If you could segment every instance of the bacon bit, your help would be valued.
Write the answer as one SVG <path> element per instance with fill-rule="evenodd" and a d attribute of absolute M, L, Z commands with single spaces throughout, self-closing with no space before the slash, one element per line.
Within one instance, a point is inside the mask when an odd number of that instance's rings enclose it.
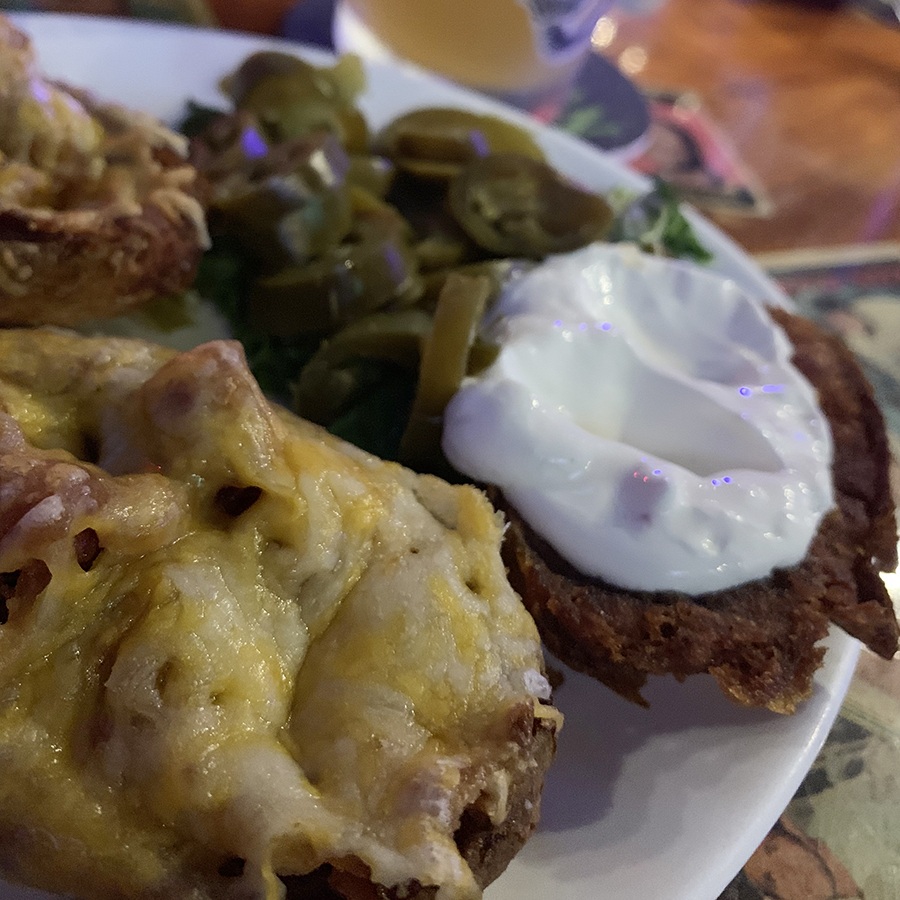
<path fill-rule="evenodd" d="M 224 486 L 217 491 L 214 502 L 229 516 L 236 517 L 246 511 L 258 500 L 262 493 L 262 489 L 257 486 Z"/>
<path fill-rule="evenodd" d="M 7 602 L 14 594 L 20 573 L 18 570 L 13 572 L 0 573 L 0 624 L 6 624 L 9 617 L 9 611 Z"/>
<path fill-rule="evenodd" d="M 33 601 L 48 585 L 52 577 L 50 570 L 44 561 L 39 559 L 34 559 L 17 571 L 0 573 L 0 624 L 6 624 L 10 616 L 10 601 L 16 601 L 16 605 Z"/>
<path fill-rule="evenodd" d="M 73 542 L 76 559 L 82 570 L 86 572 L 90 570 L 94 562 L 101 551 L 101 547 L 97 533 L 93 528 L 86 528 L 74 536 Z"/>
<path fill-rule="evenodd" d="M 527 747 L 531 744 L 534 734 L 535 702 L 522 702 L 515 705 L 508 713 L 509 738 L 520 747 Z"/>
<path fill-rule="evenodd" d="M 97 464 L 100 458 L 100 443 L 96 436 L 89 434 L 84 434 L 82 438 L 82 451 L 79 458 L 86 462 Z"/>
<path fill-rule="evenodd" d="M 196 386 L 186 380 L 172 380 L 167 386 L 163 396 L 166 418 L 169 420 L 185 416 L 195 408 L 197 402 L 198 394 Z"/>
<path fill-rule="evenodd" d="M 230 857 L 220 864 L 218 868 L 218 874 L 224 878 L 236 878 L 242 876 L 245 866 L 245 859 L 238 857 Z"/>
<path fill-rule="evenodd" d="M 52 576 L 49 568 L 43 560 L 33 559 L 21 569 L 14 596 L 18 599 L 26 601 L 33 601 L 50 583 Z"/>

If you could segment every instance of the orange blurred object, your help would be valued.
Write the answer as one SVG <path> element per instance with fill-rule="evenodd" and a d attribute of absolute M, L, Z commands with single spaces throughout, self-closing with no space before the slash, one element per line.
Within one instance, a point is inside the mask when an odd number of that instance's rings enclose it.
<path fill-rule="evenodd" d="M 298 0 L 207 0 L 207 4 L 220 25 L 225 28 L 271 34 L 278 33 L 285 14 Z"/>

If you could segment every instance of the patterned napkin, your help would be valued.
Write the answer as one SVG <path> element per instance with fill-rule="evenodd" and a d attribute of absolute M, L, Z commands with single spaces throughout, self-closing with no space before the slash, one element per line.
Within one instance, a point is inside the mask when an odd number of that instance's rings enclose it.
<path fill-rule="evenodd" d="M 825 844 L 806 835 L 785 814 L 779 821 L 744 868 L 720 896 L 719 900 L 864 900 L 861 891 L 847 871 L 833 855 Z"/>
<path fill-rule="evenodd" d="M 900 896 L 900 732 L 900 668 L 865 651 L 840 714 L 820 754 L 786 812 L 718 900 L 898 900 Z"/>

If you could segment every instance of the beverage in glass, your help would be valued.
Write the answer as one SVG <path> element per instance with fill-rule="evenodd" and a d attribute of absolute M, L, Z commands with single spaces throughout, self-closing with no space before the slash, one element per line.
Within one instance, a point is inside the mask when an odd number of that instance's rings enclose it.
<path fill-rule="evenodd" d="M 610 0 L 341 0 L 337 21 L 343 14 L 347 35 L 360 28 L 384 50 L 468 86 L 526 105 L 566 87 L 574 78 L 590 51 L 592 33 L 597 22 L 612 4 Z M 352 42 L 335 35 L 339 49 L 354 49 Z"/>

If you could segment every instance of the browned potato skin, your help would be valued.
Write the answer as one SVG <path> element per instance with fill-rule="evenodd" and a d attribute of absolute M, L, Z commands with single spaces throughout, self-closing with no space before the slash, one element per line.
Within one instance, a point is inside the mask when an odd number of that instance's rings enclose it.
<path fill-rule="evenodd" d="M 184 140 L 145 114 L 99 101 L 86 91 L 42 78 L 29 37 L 0 15 L 0 325 L 73 325 L 88 319 L 116 315 L 157 296 L 181 291 L 190 285 L 207 241 L 199 176 L 187 161 Z"/>
<path fill-rule="evenodd" d="M 0 329 L 0 356 L 4 376 L 0 397 L 12 398 L 23 392 L 54 402 L 49 405 L 64 414 L 48 413 L 30 445 L 12 412 L 0 401 L 6 431 L 0 430 L 4 464 L 0 477 L 9 481 L 0 508 L 0 535 L 5 534 L 37 500 L 50 494 L 57 496 L 65 509 L 75 510 L 85 489 L 100 507 L 110 501 L 133 526 L 137 520 L 152 523 L 128 531 L 129 552 L 138 555 L 176 538 L 181 525 L 192 528 L 179 512 L 175 488 L 161 518 L 157 510 L 145 521 L 140 510 L 157 506 L 138 502 L 150 495 L 129 493 L 123 504 L 112 503 L 98 456 L 101 409 L 111 409 L 102 399 L 110 383 L 124 385 L 173 365 L 174 351 L 144 342 L 117 338 L 87 338 L 57 329 Z M 464 809 L 452 830 L 462 856 L 482 888 L 497 878 L 532 834 L 538 822 L 544 776 L 553 759 L 561 716 L 552 706 L 537 704 L 526 694 L 496 719 L 487 740 L 502 753 L 509 787 L 502 821 L 490 821 L 480 797 Z M 436 887 L 418 882 L 388 886 L 374 884 L 364 863 L 352 857 L 335 859 L 309 873 L 283 872 L 289 900 L 434 900 Z M 204 369 L 203 361 L 219 359 L 212 345 L 193 351 L 192 362 L 170 371 L 159 407 L 171 410 L 172 404 L 205 410 L 227 401 L 230 416 L 256 403 L 266 406 L 255 383 L 241 381 L 242 368 L 218 368 L 209 394 L 199 394 L 191 373 Z M 43 559 L 47 548 L 47 531 L 38 531 L 24 539 L 22 557 L 30 559 L 16 577 L 14 587 L 0 582 L 0 600 L 14 604 L 30 602 L 48 585 L 52 574 Z M 0 862 L 6 875 L 25 881 L 33 877 L 21 862 L 32 850 L 29 828 L 7 818 L 0 839 Z M 395 476 L 418 486 L 418 501 L 447 528 L 454 527 L 458 516 L 446 486 L 407 471 Z M 202 896 L 217 896 L 216 874 L 223 880 L 242 874 L 244 861 L 238 857 L 224 859 L 198 845 L 193 861 L 199 884 L 211 886 Z M 101 551 L 99 533 L 85 534 L 79 524 L 58 526 L 74 533 L 76 558 L 85 572 L 100 552 L 113 552 L 110 543 Z M 154 470 L 152 461 L 141 454 L 115 466 L 113 470 L 132 475 Z M 462 771 L 457 789 L 467 797 L 477 797 L 467 786 L 483 783 L 478 763 Z M 77 479 L 66 484 L 58 470 L 73 460 L 93 485 L 88 489 Z M 337 440 L 313 424 L 298 422 L 291 426 L 332 443 Z M 146 897 L 169 897 L 166 881 L 146 891 Z M 65 881 L 43 882 L 48 889 L 66 891 Z M 241 514 L 225 508 L 221 489 L 215 496 L 228 516 Z M 52 878 L 80 877 L 55 871 Z M 484 744 L 490 760 L 495 751 Z M 135 538 L 150 542 L 133 546 Z"/>
<path fill-rule="evenodd" d="M 510 520 L 502 548 L 511 583 L 534 617 L 548 650 L 573 668 L 597 678 L 629 700 L 646 706 L 640 692 L 649 675 L 671 674 L 680 679 L 704 672 L 711 674 L 728 697 L 740 704 L 791 714 L 813 691 L 813 677 L 826 651 L 819 643 L 833 622 L 887 660 L 897 652 L 900 633 L 890 597 L 879 573 L 894 570 L 897 564 L 897 525 L 889 475 L 890 456 L 883 418 L 864 373 L 843 341 L 808 320 L 779 309 L 770 312 L 794 344 L 794 363 L 815 387 L 834 436 L 833 476 L 836 506 L 823 520 L 804 560 L 762 579 L 696 598 L 679 593 L 626 590 L 578 573 L 529 527 L 496 490 L 491 498 Z"/>
<path fill-rule="evenodd" d="M 523 712 L 519 740 L 531 763 L 510 786 L 509 813 L 504 821 L 495 827 L 486 816 L 476 810 L 466 810 L 456 833 L 456 842 L 481 887 L 486 887 L 499 877 L 532 834 L 538 822 L 544 776 L 556 752 L 557 720 L 547 718 L 535 718 Z M 363 877 L 328 867 L 322 867 L 314 872 L 301 876 L 282 876 L 287 888 L 285 900 L 400 900 L 433 900 L 436 892 L 434 887 L 416 883 L 405 886 L 402 892 L 375 884 Z"/>
<path fill-rule="evenodd" d="M 118 315 L 155 297 L 182 291 L 192 282 L 202 253 L 194 225 L 185 219 L 174 220 L 156 206 L 146 204 L 138 216 L 120 217 L 100 215 L 79 227 L 64 213 L 48 217 L 37 217 L 25 209 L 0 209 L 0 269 L 17 290 L 0 289 L 0 325 L 74 325 L 89 319 Z"/>

